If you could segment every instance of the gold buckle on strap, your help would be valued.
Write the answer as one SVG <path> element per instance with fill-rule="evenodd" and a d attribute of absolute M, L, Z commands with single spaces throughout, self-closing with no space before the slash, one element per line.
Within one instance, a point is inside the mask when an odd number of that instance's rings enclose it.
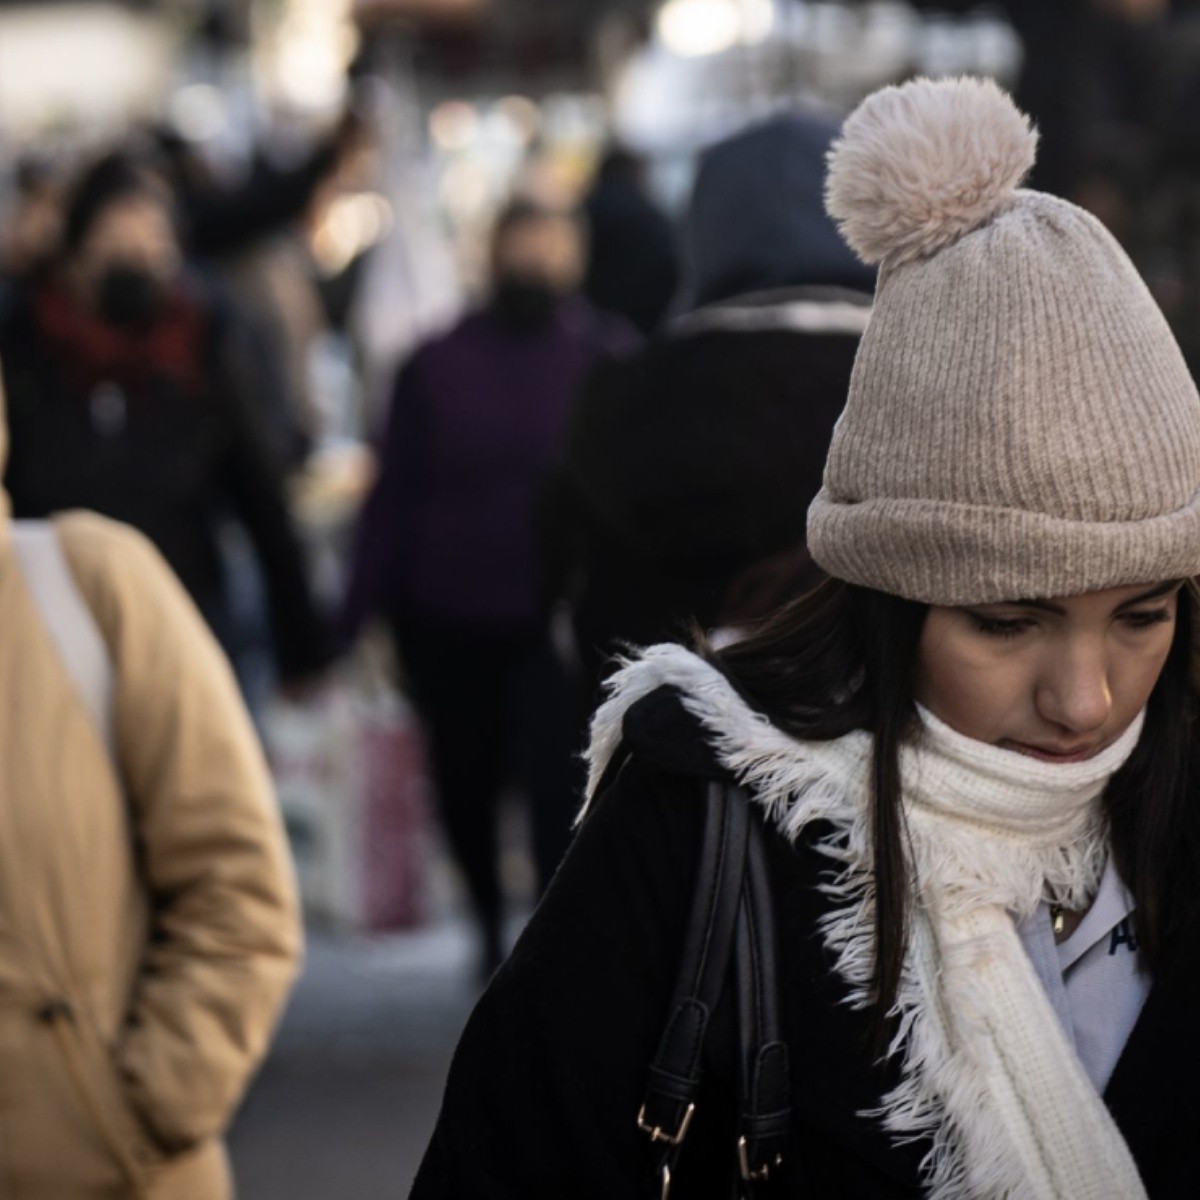
<path fill-rule="evenodd" d="M 782 1165 L 782 1155 L 776 1155 L 774 1163 L 765 1165 L 755 1170 L 751 1170 L 748 1159 L 748 1145 L 746 1136 L 741 1136 L 738 1142 L 738 1153 L 739 1165 L 742 1179 L 747 1182 L 768 1182 L 772 1166 L 777 1168 Z"/>
<path fill-rule="evenodd" d="M 657 1126 L 650 1126 L 645 1119 L 645 1107 L 644 1103 L 639 1112 L 637 1122 L 639 1129 L 648 1134 L 652 1142 L 676 1146 L 682 1143 L 687 1133 L 695 1111 L 695 1103 L 690 1103 L 675 1134 L 669 1134 Z M 665 1182 L 669 1188 L 669 1178 Z"/>

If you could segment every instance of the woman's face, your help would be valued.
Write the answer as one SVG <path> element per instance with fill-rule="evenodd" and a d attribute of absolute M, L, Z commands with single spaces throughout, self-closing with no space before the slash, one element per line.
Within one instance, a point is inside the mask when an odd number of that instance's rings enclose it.
<path fill-rule="evenodd" d="M 510 277 L 539 281 L 556 293 L 564 295 L 576 290 L 581 284 L 584 272 L 584 252 L 582 234 L 578 223 L 570 216 L 550 212 L 519 221 L 496 237 L 493 248 L 493 272 L 497 279 Z"/>
<path fill-rule="evenodd" d="M 968 737 L 1050 761 L 1064 762 L 1088 759 L 1118 739 L 1146 703 L 1166 661 L 1174 635 L 1180 581 L 1153 586 L 1122 587 L 1070 598 L 957 607 L 931 607 L 919 644 L 916 699 L 949 726 Z"/>
<path fill-rule="evenodd" d="M 173 278 L 180 268 L 182 257 L 176 232 L 168 209 L 158 198 L 150 195 L 134 195 L 112 202 L 96 216 L 75 254 L 73 266 L 77 282 L 87 299 L 98 302 L 106 274 L 116 267 L 137 270 L 164 284 Z"/>

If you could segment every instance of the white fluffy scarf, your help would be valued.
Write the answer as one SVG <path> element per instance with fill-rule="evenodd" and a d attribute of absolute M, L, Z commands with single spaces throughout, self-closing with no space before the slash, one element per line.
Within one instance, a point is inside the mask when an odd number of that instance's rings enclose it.
<path fill-rule="evenodd" d="M 1014 925 L 1046 898 L 1072 908 L 1085 906 L 1094 896 L 1107 856 L 1106 831 L 1098 801 L 1108 780 L 1132 752 L 1142 728 L 1141 718 L 1112 746 L 1086 763 L 1051 764 L 970 740 L 923 711 L 923 735 L 900 755 L 909 851 L 915 889 L 910 941 L 895 1010 L 899 1029 L 891 1052 L 901 1056 L 901 1081 L 874 1115 L 897 1137 L 930 1136 L 934 1146 L 924 1165 L 931 1200 L 1137 1200 L 1146 1194 L 1123 1139 L 1075 1055 L 1020 942 Z M 840 866 L 829 890 L 835 904 L 821 931 L 857 1006 L 866 1004 L 873 954 L 873 872 L 867 805 L 871 737 L 861 731 L 830 742 L 799 742 L 747 706 L 718 671 L 680 646 L 658 646 L 622 667 L 592 725 L 589 799 L 620 741 L 622 716 L 632 703 L 665 683 L 680 689 L 684 705 L 704 726 L 722 763 L 746 785 L 784 834 L 793 840 L 810 821 L 830 821 L 834 831 L 819 848 Z"/>

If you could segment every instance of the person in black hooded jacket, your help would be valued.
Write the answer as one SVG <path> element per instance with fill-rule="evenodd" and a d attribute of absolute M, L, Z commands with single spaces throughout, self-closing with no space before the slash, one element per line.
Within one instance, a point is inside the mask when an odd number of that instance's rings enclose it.
<path fill-rule="evenodd" d="M 550 576 L 572 605 L 576 641 L 589 692 L 595 695 L 610 658 L 626 642 L 645 644 L 680 635 L 693 620 L 706 627 L 758 617 L 819 578 L 804 552 L 804 514 L 817 490 L 832 428 L 844 404 L 858 340 L 869 312 L 873 272 L 852 257 L 821 207 L 823 160 L 836 126 L 824 117 L 791 112 L 754 126 L 707 152 L 700 166 L 686 228 L 686 313 L 633 358 L 600 366 L 586 382 L 572 414 L 566 453 L 543 504 Z"/>

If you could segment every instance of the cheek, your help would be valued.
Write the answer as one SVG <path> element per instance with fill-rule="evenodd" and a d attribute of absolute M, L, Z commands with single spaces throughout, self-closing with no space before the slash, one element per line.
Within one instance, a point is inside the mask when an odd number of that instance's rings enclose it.
<path fill-rule="evenodd" d="M 1161 674 L 1169 655 L 1174 636 L 1174 625 L 1155 631 L 1154 639 L 1147 639 L 1146 644 L 1123 647 L 1116 653 L 1111 688 L 1116 717 L 1124 724 L 1128 724 L 1147 702 Z"/>
<path fill-rule="evenodd" d="M 965 638 L 932 626 L 926 630 L 919 652 L 916 695 L 919 702 L 952 728 L 976 740 L 991 742 L 1010 734 L 1014 717 L 1019 717 L 1029 710 L 1034 690 L 1033 674 L 1017 653 L 999 653 L 977 638 Z"/>

